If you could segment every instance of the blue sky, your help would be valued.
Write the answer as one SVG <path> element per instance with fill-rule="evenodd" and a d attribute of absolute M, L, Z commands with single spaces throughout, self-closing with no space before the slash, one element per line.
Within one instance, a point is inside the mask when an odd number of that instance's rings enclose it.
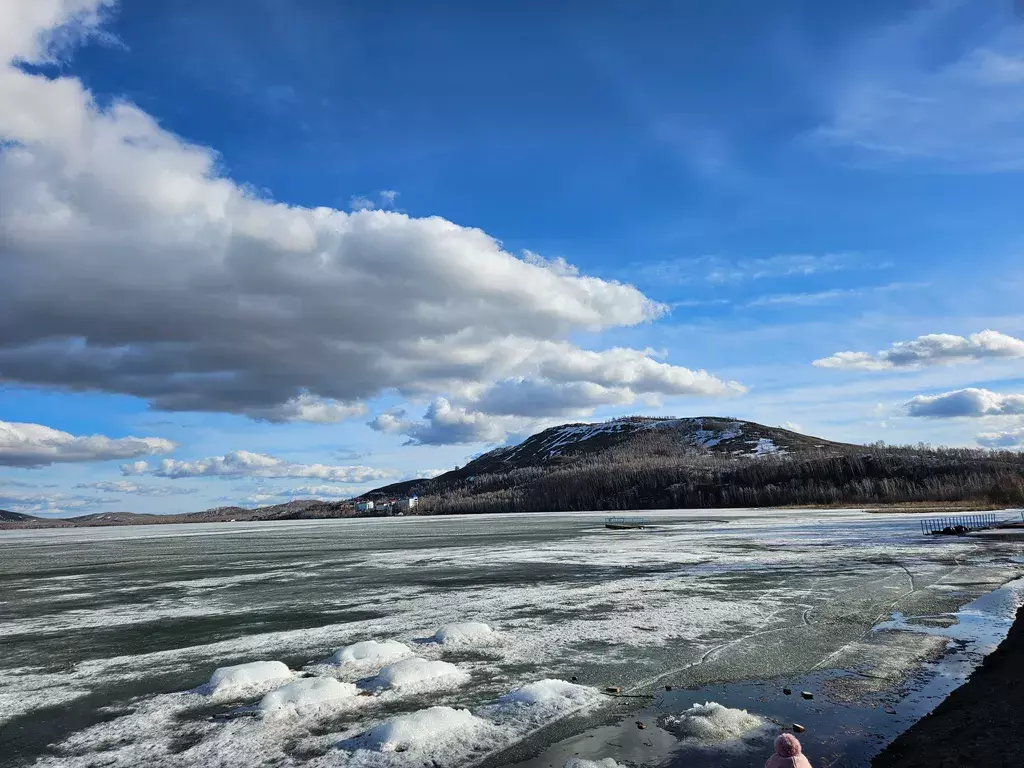
<path fill-rule="evenodd" d="M 0 145 L 4 283 L 0 290 L 0 507 L 49 515 L 118 510 L 172 512 L 311 496 L 343 498 L 391 480 L 430 475 L 551 424 L 632 415 L 734 415 L 838 440 L 1024 446 L 1024 275 L 1019 200 L 1024 159 L 1024 20 L 1009 0 L 668 4 L 648 8 L 622 3 L 545 4 L 278 2 L 103 2 L 99 0 L 17 0 L 0 12 Z"/>

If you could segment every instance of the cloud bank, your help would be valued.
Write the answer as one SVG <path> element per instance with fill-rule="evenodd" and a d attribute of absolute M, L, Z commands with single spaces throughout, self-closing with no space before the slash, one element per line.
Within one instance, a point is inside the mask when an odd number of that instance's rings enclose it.
<path fill-rule="evenodd" d="M 394 476 L 393 471 L 361 466 L 340 466 L 292 463 L 270 455 L 245 451 L 232 451 L 224 455 L 189 461 L 165 459 L 155 466 L 143 461 L 121 465 L 122 474 L 128 476 L 147 475 L 175 479 L 198 477 L 253 478 L 310 478 L 347 483 L 355 483 L 387 479 Z"/>
<path fill-rule="evenodd" d="M 37 424 L 0 421 L 0 465 L 26 468 L 39 467 L 60 463 L 74 463 L 124 459 L 170 452 L 177 447 L 175 443 L 161 438 L 149 437 L 135 437 L 113 438 L 100 435 L 78 436 Z"/>
<path fill-rule="evenodd" d="M 841 352 L 813 362 L 815 366 L 825 368 L 870 370 L 909 369 L 935 365 L 945 365 L 979 361 L 989 359 L 1024 358 L 1024 342 L 1020 339 L 992 330 L 985 330 L 966 337 L 949 334 L 928 334 L 907 342 L 897 342 L 890 347 L 875 354 L 849 351 Z"/>
<path fill-rule="evenodd" d="M 1024 447 L 1024 426 L 1007 430 L 982 433 L 977 436 L 977 441 L 981 446 L 996 449 L 1006 449 L 1011 448 Z"/>
<path fill-rule="evenodd" d="M 0 379 L 14 384 L 117 393 L 142 398 L 156 409 L 236 413 L 273 422 L 329 422 L 362 414 L 365 400 L 392 389 L 406 397 L 450 397 L 512 378 L 578 385 L 570 401 L 615 402 L 644 390 L 675 394 L 725 394 L 739 389 L 706 373 L 660 362 L 641 350 L 582 351 L 567 342 L 571 334 L 650 322 L 668 310 L 630 285 L 583 275 L 564 261 L 509 253 L 489 234 L 436 217 L 416 218 L 378 206 L 351 211 L 293 206 L 266 199 L 221 174 L 216 153 L 164 130 L 152 116 L 124 100 L 101 106 L 77 77 L 35 75 L 8 62 L 44 60 L 56 41 L 74 41 L 96 29 L 98 0 L 50 1 L 16 5 L 30 10 L 4 19 L 0 59 L 0 227 L 4 232 L 5 279 L 0 284 Z M 552 387 L 552 401 L 537 408 L 553 413 L 566 392 Z M 582 386 L 589 383 L 624 391 L 612 394 Z"/>
<path fill-rule="evenodd" d="M 907 416 L 940 418 L 1001 416 L 1024 415 L 1024 395 L 1016 394 L 999 394 L 986 389 L 966 388 L 932 396 L 918 395 L 903 406 Z"/>
<path fill-rule="evenodd" d="M 77 484 L 74 488 L 98 490 L 107 493 L 112 493 L 138 495 L 154 497 L 162 497 L 178 495 L 189 495 L 197 492 L 193 489 L 170 486 L 163 486 L 141 485 L 128 481 L 101 481 L 91 483 Z"/>

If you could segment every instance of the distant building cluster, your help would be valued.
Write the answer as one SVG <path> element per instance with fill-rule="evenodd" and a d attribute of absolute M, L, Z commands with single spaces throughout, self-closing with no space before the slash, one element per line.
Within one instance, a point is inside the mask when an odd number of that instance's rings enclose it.
<path fill-rule="evenodd" d="M 415 495 L 407 498 L 397 499 L 379 500 L 376 502 L 372 500 L 365 500 L 356 503 L 356 511 L 362 513 L 371 512 L 375 512 L 385 516 L 392 516 L 403 515 L 413 510 L 418 505 L 418 499 Z"/>

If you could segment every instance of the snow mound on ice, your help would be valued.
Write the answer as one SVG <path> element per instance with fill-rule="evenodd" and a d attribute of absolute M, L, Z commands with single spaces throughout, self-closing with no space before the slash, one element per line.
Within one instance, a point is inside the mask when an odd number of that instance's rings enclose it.
<path fill-rule="evenodd" d="M 293 674 L 286 665 L 279 661 L 258 661 L 217 668 L 209 680 L 209 688 L 214 692 L 222 692 L 229 689 L 250 687 L 290 678 Z"/>
<path fill-rule="evenodd" d="M 452 765 L 476 747 L 488 748 L 492 745 L 496 735 L 494 726 L 464 709 L 457 710 L 449 707 L 437 706 L 396 717 L 378 725 L 356 740 L 362 747 L 381 752 L 407 752 L 408 762 L 415 764 L 434 762 L 435 764 Z"/>
<path fill-rule="evenodd" d="M 620 768 L 619 764 L 611 758 L 606 758 L 596 761 L 588 760 L 575 757 L 566 761 L 563 768 Z"/>
<path fill-rule="evenodd" d="M 512 725 L 519 729 L 531 729 L 582 710 L 591 709 L 603 703 L 604 697 L 596 689 L 559 680 L 547 679 L 528 684 L 501 697 L 494 703 L 480 708 L 479 713 L 502 725 Z"/>
<path fill-rule="evenodd" d="M 264 714 L 286 710 L 293 712 L 306 712 L 328 707 L 342 700 L 355 697 L 359 691 L 354 684 L 341 682 L 332 678 L 305 678 L 293 681 L 265 695 L 258 705 L 259 711 Z"/>
<path fill-rule="evenodd" d="M 458 685 L 469 680 L 469 674 L 450 663 L 442 661 L 430 661 L 416 656 L 384 667 L 378 674 L 374 681 L 378 686 L 389 688 L 429 688 L 447 684 Z"/>
<path fill-rule="evenodd" d="M 501 697 L 500 702 L 509 703 L 517 703 L 562 708 L 582 706 L 601 697 L 596 689 L 556 679 L 547 679 L 530 683 Z"/>
<path fill-rule="evenodd" d="M 468 644 L 490 639 L 494 632 L 488 624 L 477 622 L 469 622 L 446 625 L 436 632 L 433 639 L 437 644 Z"/>
<path fill-rule="evenodd" d="M 728 708 L 715 702 L 707 702 L 703 704 L 696 704 L 689 709 L 677 715 L 665 715 L 660 720 L 661 726 L 682 739 L 688 739 L 707 744 L 717 744 L 762 735 L 768 725 L 765 720 L 744 710 Z"/>
<path fill-rule="evenodd" d="M 338 665 L 382 665 L 411 655 L 412 651 L 405 645 L 396 641 L 390 640 L 379 642 L 373 640 L 358 642 L 340 649 L 331 657 L 331 663 Z"/>

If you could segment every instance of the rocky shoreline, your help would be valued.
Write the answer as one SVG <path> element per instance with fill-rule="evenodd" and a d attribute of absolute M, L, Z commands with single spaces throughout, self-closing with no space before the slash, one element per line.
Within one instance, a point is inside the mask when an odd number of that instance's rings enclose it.
<path fill-rule="evenodd" d="M 1024 764 L 1024 740 L 1020 735 L 1020 705 L 1024 698 L 1024 607 L 1022 607 L 1005 639 L 974 672 L 965 684 L 956 690 L 933 711 L 896 739 L 872 761 L 873 768 L 967 768 L 973 766 L 1018 768 Z"/>

